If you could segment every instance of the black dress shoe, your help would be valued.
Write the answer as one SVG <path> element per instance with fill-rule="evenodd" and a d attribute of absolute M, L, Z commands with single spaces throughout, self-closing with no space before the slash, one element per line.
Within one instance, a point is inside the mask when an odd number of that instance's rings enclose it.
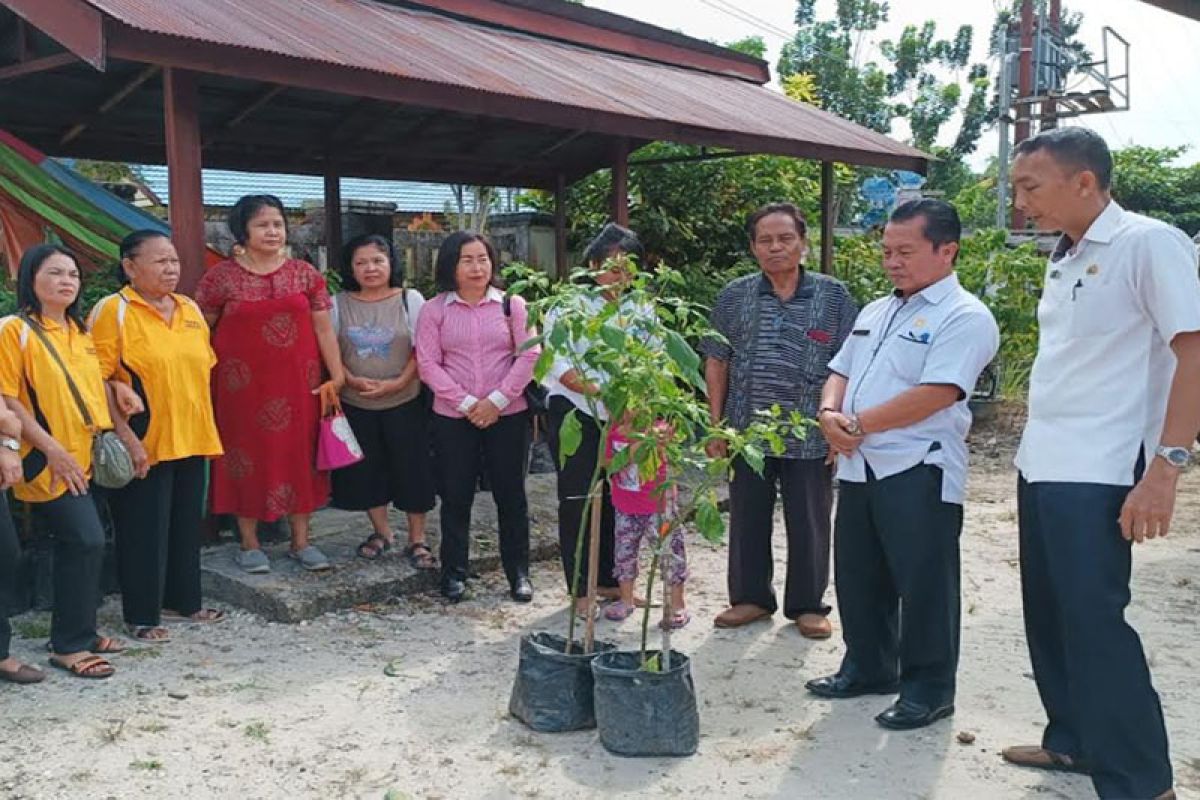
<path fill-rule="evenodd" d="M 511 583 L 511 589 L 510 594 L 513 600 L 520 603 L 526 603 L 531 602 L 533 595 L 533 589 L 530 581 L 527 576 L 521 575 Z"/>
<path fill-rule="evenodd" d="M 844 699 L 873 694 L 894 694 L 898 692 L 899 688 L 898 682 L 878 683 L 871 683 L 859 682 L 838 674 L 809 680 L 805 685 L 809 692 L 820 697 L 830 699 Z"/>
<path fill-rule="evenodd" d="M 953 715 L 955 708 L 953 704 L 936 707 L 932 707 L 919 703 L 901 698 L 889 708 L 875 717 L 876 722 L 883 727 L 893 730 L 911 730 L 927 726 L 939 720 Z"/>
<path fill-rule="evenodd" d="M 462 600 L 466 594 L 467 590 L 465 581 L 455 578 L 448 578 L 443 580 L 441 587 L 441 592 L 444 597 L 451 602 L 456 603 Z"/>

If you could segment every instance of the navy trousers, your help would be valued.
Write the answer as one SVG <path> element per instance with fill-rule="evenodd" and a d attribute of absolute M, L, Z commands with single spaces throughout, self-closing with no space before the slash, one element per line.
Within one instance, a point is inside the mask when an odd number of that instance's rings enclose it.
<path fill-rule="evenodd" d="M 840 672 L 859 682 L 890 683 L 900 679 L 900 697 L 935 708 L 954 703 L 960 636 L 960 538 L 963 516 L 962 505 L 941 501 L 942 473 L 939 467 L 923 464 L 887 478 L 876 479 L 868 467 L 866 483 L 840 482 L 834 538 L 835 583 L 846 651 Z"/>
<path fill-rule="evenodd" d="M 1130 487 L 1095 484 L 1045 482 L 1029 483 L 1022 478 L 1018 487 L 1022 589 L 1026 633 L 1036 682 L 1048 719 L 1041 746 L 1088 762 L 1099 797 L 1132 800 L 1157 797 L 1173 785 L 1166 732 L 1158 695 L 1154 690 L 1140 639 L 1123 615 L 1130 600 L 1131 543 L 1122 538 L 1117 520 Z"/>

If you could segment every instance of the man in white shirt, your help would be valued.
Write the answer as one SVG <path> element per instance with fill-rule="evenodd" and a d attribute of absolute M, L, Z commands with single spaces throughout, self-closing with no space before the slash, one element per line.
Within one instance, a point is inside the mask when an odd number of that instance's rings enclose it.
<path fill-rule="evenodd" d="M 1190 447 L 1200 426 L 1200 289 L 1192 246 L 1185 234 L 1161 222 L 1122 210 L 1109 195 L 1112 158 L 1102 137 L 1081 127 L 1048 131 L 1017 145 L 1012 172 L 1015 205 L 1041 228 L 1063 232 L 1049 263 L 1039 306 L 1039 347 L 1030 382 L 1028 420 L 1017 456 L 1021 567 L 1025 624 L 1035 679 L 1048 719 L 1040 746 L 1007 747 L 1004 759 L 1023 766 L 1089 773 L 1101 798 L 1175 798 L 1165 725 L 1138 635 L 1123 617 L 1130 598 L 1131 544 L 1168 534 L 1179 476 L 1190 460 Z"/>
<path fill-rule="evenodd" d="M 998 352 L 999 334 L 995 320 L 980 300 L 959 285 L 954 269 L 962 227 L 956 210 L 945 201 L 924 199 L 904 203 L 893 212 L 883 236 L 883 263 L 895 292 L 866 306 L 856 320 L 850 337 L 831 363 L 819 414 L 822 431 L 838 457 L 839 496 L 835 526 L 835 581 L 846 652 L 837 674 L 810 680 L 805 686 L 814 695 L 835 700 L 867 694 L 900 694 L 897 700 L 874 719 L 886 729 L 905 730 L 923 727 L 954 713 L 960 620 L 960 546 L 968 455 L 965 440 L 972 420 L 967 403 L 980 373 Z"/>

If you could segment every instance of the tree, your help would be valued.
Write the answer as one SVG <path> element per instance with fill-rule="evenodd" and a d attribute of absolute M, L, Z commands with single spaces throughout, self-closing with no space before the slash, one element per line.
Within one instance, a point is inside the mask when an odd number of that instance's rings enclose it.
<path fill-rule="evenodd" d="M 795 19 L 798 29 L 793 40 L 783 47 L 778 70 L 785 80 L 794 75 L 810 75 L 821 107 L 875 130 L 888 134 L 896 118 L 908 119 L 914 146 L 927 150 L 933 148 L 944 125 L 959 112 L 963 118 L 952 146 L 942 154 L 958 159 L 974 151 L 987 115 L 987 67 L 983 64 L 969 65 L 973 36 L 972 26 L 961 26 L 950 39 L 938 39 L 936 21 L 907 26 L 898 39 L 883 41 L 878 49 L 884 64 L 864 60 L 866 39 L 888 20 L 889 4 L 875 0 L 838 0 L 835 19 L 817 20 L 815 0 L 798 0 Z M 948 81 L 938 78 L 938 71 L 950 73 Z"/>
<path fill-rule="evenodd" d="M 1160 148 L 1134 146 L 1115 151 L 1112 190 L 1114 198 L 1126 209 L 1157 218 L 1181 228 L 1191 236 L 1200 231 L 1200 163 L 1182 168 L 1171 164 L 1187 151 L 1187 146 Z"/>

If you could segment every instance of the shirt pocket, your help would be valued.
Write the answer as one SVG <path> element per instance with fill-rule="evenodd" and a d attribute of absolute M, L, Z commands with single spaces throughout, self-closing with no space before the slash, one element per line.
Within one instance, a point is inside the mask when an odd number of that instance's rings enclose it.
<path fill-rule="evenodd" d="M 894 334 L 887 348 L 887 363 L 893 378 L 904 385 L 902 390 L 919 384 L 924 368 L 930 346 L 928 342 L 916 341 L 901 334 Z"/>
<path fill-rule="evenodd" d="M 800 365 L 803 378 L 809 384 L 823 384 L 829 374 L 828 364 L 835 354 L 833 334 L 820 328 L 805 329 L 801 334 L 804 338 L 804 349 Z"/>
<path fill-rule="evenodd" d="M 1070 285 L 1071 299 L 1071 308 L 1069 334 L 1071 338 L 1090 338 L 1105 337 L 1116 333 L 1123 329 L 1125 320 L 1130 311 L 1130 292 L 1123 282 L 1107 274 L 1095 275 L 1086 275 Z"/>

